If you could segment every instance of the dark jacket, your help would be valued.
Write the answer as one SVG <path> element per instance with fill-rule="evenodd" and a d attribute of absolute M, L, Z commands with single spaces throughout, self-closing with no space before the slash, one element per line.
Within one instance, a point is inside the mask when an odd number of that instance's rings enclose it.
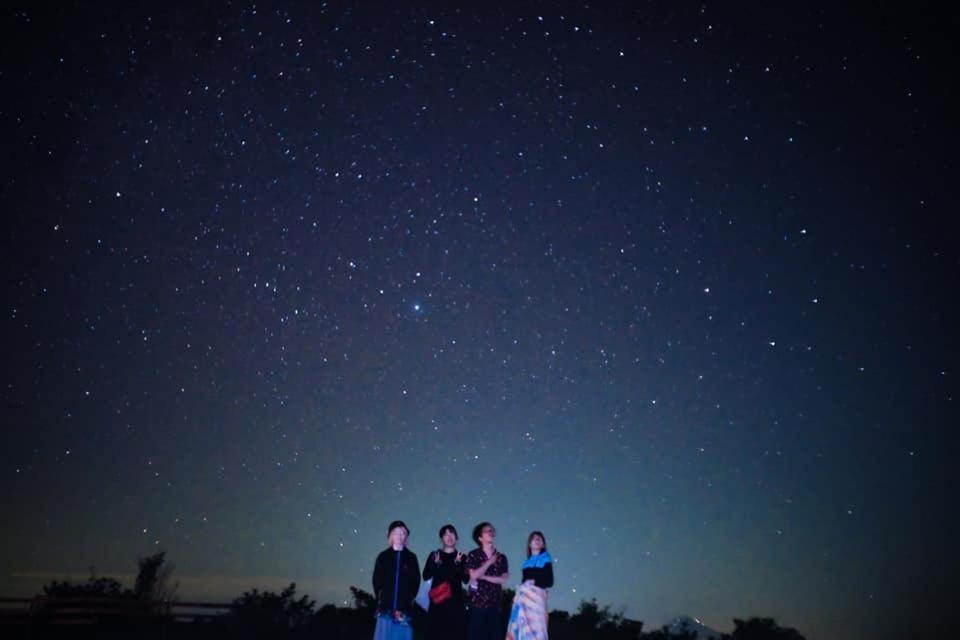
<path fill-rule="evenodd" d="M 411 616 L 413 601 L 417 594 L 420 583 L 420 574 L 418 561 L 416 555 L 407 549 L 398 551 L 388 548 L 379 554 L 375 562 L 372 582 L 379 612 L 390 613 L 395 609 Z M 394 592 L 396 584 L 396 599 Z M 399 566 L 399 575 L 396 573 Z"/>

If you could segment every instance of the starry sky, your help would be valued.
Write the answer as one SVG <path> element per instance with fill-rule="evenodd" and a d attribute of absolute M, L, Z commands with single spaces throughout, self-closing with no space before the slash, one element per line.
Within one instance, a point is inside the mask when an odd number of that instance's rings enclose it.
<path fill-rule="evenodd" d="M 557 564 L 551 606 L 570 610 L 592 597 L 654 627 L 681 613 L 728 631 L 732 618 L 766 614 L 814 639 L 896 637 L 945 625 L 956 524 L 947 470 L 956 388 L 958 251 L 950 229 L 956 172 L 951 27 L 945 17 L 881 3 L 867 9 L 805 3 L 343 3 L 198 3 L 176 8 L 74 3 L 3 9 L 0 82 L 3 314 L 0 594 L 31 595 L 50 579 L 85 579 L 90 568 L 132 584 L 137 558 L 164 549 L 180 577 L 180 598 L 226 601 L 253 587 L 277 589 L 291 581 L 320 602 L 342 602 L 353 584 L 366 588 L 390 520 L 404 518 L 420 560 L 437 545 L 436 529 L 452 521 L 468 550 L 472 525 L 490 519 L 513 567 L 518 568 L 530 529 L 543 529 Z"/>

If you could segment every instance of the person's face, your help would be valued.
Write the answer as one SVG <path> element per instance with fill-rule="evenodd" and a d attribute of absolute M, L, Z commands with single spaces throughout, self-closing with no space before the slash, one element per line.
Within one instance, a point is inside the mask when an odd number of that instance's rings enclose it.
<path fill-rule="evenodd" d="M 481 543 L 488 544 L 492 544 L 496 537 L 496 529 L 491 525 L 487 525 L 481 530 L 480 539 Z"/>
<path fill-rule="evenodd" d="M 441 539 L 442 543 L 445 547 L 455 547 L 457 542 L 457 536 L 450 530 L 446 530 L 443 535 Z"/>
<path fill-rule="evenodd" d="M 539 535 L 534 535 L 530 541 L 530 549 L 532 554 L 536 554 L 543 550 L 544 544 L 543 538 Z"/>
<path fill-rule="evenodd" d="M 392 546 L 404 546 L 408 537 L 407 529 L 399 526 L 390 531 L 388 538 Z"/>

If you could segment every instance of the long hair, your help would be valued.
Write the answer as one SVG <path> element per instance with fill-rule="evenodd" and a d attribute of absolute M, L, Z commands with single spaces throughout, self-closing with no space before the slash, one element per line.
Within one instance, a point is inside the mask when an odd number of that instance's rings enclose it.
<path fill-rule="evenodd" d="M 526 554 L 528 558 L 532 555 L 531 552 L 530 544 L 534 536 L 539 536 L 543 542 L 543 549 L 542 547 L 541 552 L 547 551 L 547 543 L 546 539 L 544 535 L 541 531 L 536 530 L 529 533 L 526 549 Z"/>

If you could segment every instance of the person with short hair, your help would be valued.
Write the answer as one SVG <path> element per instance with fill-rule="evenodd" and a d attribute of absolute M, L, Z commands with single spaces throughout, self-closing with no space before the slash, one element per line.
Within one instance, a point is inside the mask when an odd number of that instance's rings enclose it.
<path fill-rule="evenodd" d="M 527 557 L 522 566 L 522 583 L 517 588 L 508 622 L 506 640 L 547 640 L 548 634 L 547 590 L 554 585 L 552 558 L 548 552 L 544 534 L 540 531 L 533 531 L 528 535 L 527 550 Z"/>
<path fill-rule="evenodd" d="M 374 640 L 412 640 L 412 608 L 420 583 L 419 564 L 416 555 L 406 547 L 410 531 L 403 521 L 398 520 L 391 523 L 388 528 L 388 540 L 391 545 L 377 556 L 372 578 L 374 593 L 377 603 L 377 614 Z"/>
<path fill-rule="evenodd" d="M 465 555 L 457 549 L 458 535 L 456 528 L 451 524 L 445 524 L 439 531 L 441 548 L 428 555 L 423 568 L 422 576 L 424 580 L 432 579 L 429 608 L 426 619 L 426 640 L 464 640 L 466 636 L 466 613 L 463 586 L 465 575 Z"/>
<path fill-rule="evenodd" d="M 509 570 L 507 557 L 495 548 L 496 529 L 488 522 L 482 522 L 473 529 L 473 539 L 479 546 L 468 554 L 465 565 L 470 586 L 467 600 L 469 609 L 468 620 L 468 640 L 500 640 L 502 633 L 500 610 L 502 597 L 502 587 L 509 579 Z"/>

